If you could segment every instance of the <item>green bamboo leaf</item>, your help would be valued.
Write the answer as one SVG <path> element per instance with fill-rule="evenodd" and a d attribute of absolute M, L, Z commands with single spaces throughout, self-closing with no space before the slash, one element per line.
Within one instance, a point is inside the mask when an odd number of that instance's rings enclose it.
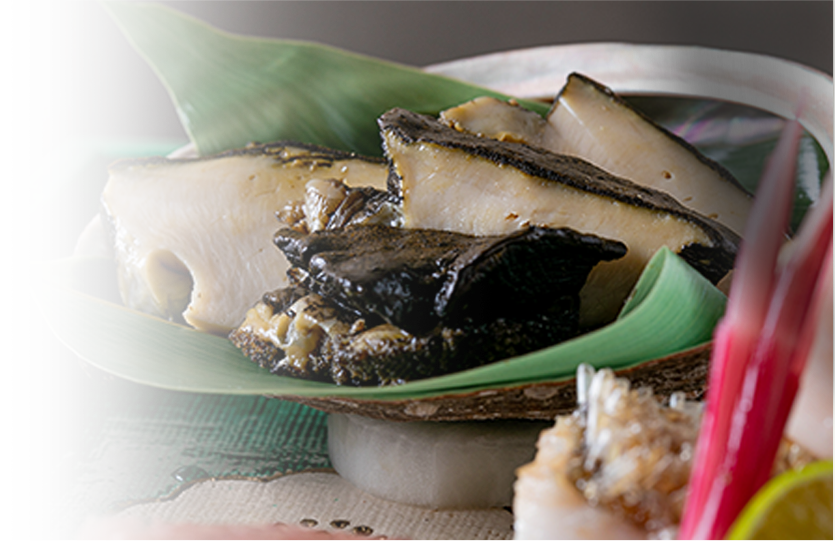
<path fill-rule="evenodd" d="M 112 2 L 105 5 L 131 43 L 148 62 L 168 89 L 186 131 L 202 155 L 244 146 L 253 141 L 295 140 L 370 155 L 381 155 L 381 145 L 375 119 L 391 107 L 402 107 L 426 114 L 436 114 L 446 108 L 483 95 L 507 97 L 471 84 L 424 72 L 418 69 L 376 59 L 309 42 L 251 38 L 225 33 L 164 6 L 130 2 Z M 545 104 L 520 100 L 522 104 L 542 114 L 549 108 Z"/>
<path fill-rule="evenodd" d="M 139 313 L 61 285 L 52 293 L 57 310 L 50 315 L 50 323 L 56 335 L 80 357 L 108 372 L 133 381 L 173 390 L 212 393 L 316 396 L 338 396 L 377 400 L 413 398 L 547 380 L 552 381 L 573 378 L 577 365 L 583 361 L 598 367 L 626 368 L 710 341 L 713 328 L 724 311 L 725 296 L 669 249 L 661 249 L 648 265 L 618 320 L 606 327 L 544 350 L 459 373 L 383 388 L 351 388 L 273 375 L 246 358 L 226 339 L 198 332 L 188 327 Z M 90 263 L 69 259 L 56 265 L 53 275 L 60 280 L 73 275 L 72 267 Z"/>

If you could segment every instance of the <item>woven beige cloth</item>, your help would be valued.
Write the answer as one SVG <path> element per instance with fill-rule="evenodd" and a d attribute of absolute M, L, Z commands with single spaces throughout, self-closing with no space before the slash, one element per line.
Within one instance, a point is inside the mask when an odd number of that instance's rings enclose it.
<path fill-rule="evenodd" d="M 304 525 L 326 530 L 377 537 L 415 539 L 473 539 L 496 540 L 512 539 L 512 514 L 506 509 L 498 508 L 479 510 L 435 510 L 394 503 L 377 498 L 358 489 L 333 472 L 306 472 L 286 475 L 266 481 L 225 479 L 202 481 L 190 486 L 171 498 L 132 506 L 119 513 L 120 518 L 176 524 L 233 524 L 260 525 L 280 522 L 292 525 Z"/>

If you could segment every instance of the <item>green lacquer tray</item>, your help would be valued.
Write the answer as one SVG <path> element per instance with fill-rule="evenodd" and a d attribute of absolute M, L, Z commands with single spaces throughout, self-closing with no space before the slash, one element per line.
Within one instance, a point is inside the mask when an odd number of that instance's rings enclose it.
<path fill-rule="evenodd" d="M 165 496 L 193 479 L 223 476 L 262 477 L 287 472 L 328 467 L 326 416 L 304 406 L 259 397 L 221 396 L 173 393 L 120 381 L 107 385 L 96 384 L 82 373 L 74 356 L 61 347 L 48 330 L 24 286 L 12 276 L 12 410 L 12 540 L 71 540 L 87 514 L 102 514 L 124 500 Z M 124 138 L 72 137 L 53 150 L 15 189 L 11 197 L 11 254 L 32 259 L 52 259 L 70 254 L 79 232 L 96 212 L 97 196 L 106 181 L 106 164 L 117 158 L 167 154 L 185 142 L 178 140 Z"/>

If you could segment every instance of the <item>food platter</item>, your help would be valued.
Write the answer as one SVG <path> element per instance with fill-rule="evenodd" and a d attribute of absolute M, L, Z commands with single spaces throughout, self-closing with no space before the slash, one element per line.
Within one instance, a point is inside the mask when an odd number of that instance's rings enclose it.
<path fill-rule="evenodd" d="M 30 528 L 27 534 L 60 532 L 67 538 L 80 519 L 79 495 L 85 493 L 84 510 L 102 510 L 128 495 L 163 495 L 172 483 L 168 473 L 193 463 L 212 480 L 235 468 L 254 476 L 277 470 L 295 471 L 327 465 L 321 413 L 292 403 L 312 406 L 319 411 L 357 414 L 396 421 L 418 420 L 443 421 L 509 418 L 549 419 L 575 405 L 572 364 L 563 365 L 557 374 L 533 371 L 518 379 L 495 380 L 490 372 L 454 374 L 443 387 L 427 381 L 408 388 L 347 389 L 274 377 L 241 357 L 223 338 L 212 338 L 212 351 L 186 327 L 164 324 L 167 341 L 179 344 L 164 357 L 142 352 L 154 338 L 131 335 L 132 326 L 149 318 L 120 308 L 112 290 L 113 264 L 97 258 L 37 262 L 12 259 L 12 303 L 15 325 L 43 324 L 16 279 L 25 280 L 50 327 L 22 351 L 13 343 L 12 462 L 33 467 L 30 476 L 12 476 L 12 529 Z M 783 60 L 726 51 L 612 43 L 547 47 L 489 55 L 429 67 L 425 70 L 464 79 L 516 96 L 544 100 L 552 98 L 570 72 L 581 71 L 605 81 L 655 119 L 730 168 L 751 191 L 784 118 L 798 113 L 806 129 L 799 176 L 798 217 L 816 197 L 822 175 L 832 158 L 832 78 Z M 664 395 L 675 389 L 700 397 L 711 349 L 706 335 L 636 362 L 635 358 L 617 363 L 604 352 L 598 366 L 615 365 L 623 375 Z M 83 166 L 98 173 L 85 176 L 87 214 L 57 212 L 41 221 L 54 229 L 80 231 L 91 215 L 107 162 L 123 155 L 107 151 Z M 32 388 L 39 371 L 51 374 L 51 385 L 26 402 L 15 373 L 23 355 L 34 366 Z M 91 360 L 100 370 L 125 380 L 104 388 L 85 381 L 74 365 L 73 356 Z M 45 431 L 32 430 L 48 417 L 63 434 L 76 434 L 77 448 L 41 445 Z M 14 193 L 12 199 L 12 252 L 34 258 L 60 257 L 51 238 L 48 250 L 17 250 L 27 227 L 16 227 Z M 101 310 L 100 316 L 82 322 L 90 332 L 79 341 L 61 330 L 80 307 L 85 311 Z M 654 326 L 645 326 L 635 343 L 652 336 L 667 322 L 656 313 Z M 154 456 L 153 466 L 124 460 L 124 451 Z M 174 429 L 168 437 L 160 428 L 167 404 Z M 48 355 L 53 333 L 70 350 Z M 633 317 L 654 288 L 648 288 L 631 305 Z M 200 414 L 227 413 L 221 422 L 201 422 Z M 51 510 L 69 511 L 52 526 Z M 175 145 L 166 143 L 149 154 L 164 154 Z M 217 426 L 218 448 L 206 430 Z M 528 364 L 538 366 L 551 355 L 547 352 Z M 754 127 L 741 136 L 729 126 Z M 147 435 L 123 434 L 127 426 Z M 663 270 L 672 261 L 662 258 L 657 270 Z M 650 287 L 662 282 L 655 276 L 646 281 Z M 180 403 L 196 404 L 190 411 L 179 407 Z M 194 149 L 185 147 L 176 154 L 185 156 Z M 285 441 L 299 438 L 298 448 Z M 56 306 L 53 295 L 65 300 Z M 67 406 L 67 395 L 76 407 Z"/>
<path fill-rule="evenodd" d="M 210 393 L 265 395 L 295 401 L 324 411 L 352 413 L 394 421 L 421 420 L 445 421 L 507 418 L 548 419 L 575 406 L 573 376 L 580 362 L 613 367 L 640 385 L 649 385 L 661 396 L 680 389 L 696 398 L 703 392 L 710 352 L 710 333 L 724 306 L 719 291 L 678 268 L 676 259 L 662 254 L 644 279 L 643 294 L 634 296 L 616 323 L 561 345 L 465 372 L 384 388 L 348 388 L 272 375 L 244 358 L 226 339 L 200 333 L 185 326 L 138 313 L 90 294 L 73 276 L 90 265 L 107 272 L 107 260 L 78 257 L 55 264 L 57 310 L 49 319 L 54 331 L 66 345 L 84 359 L 106 371 L 140 383 L 174 390 Z M 570 72 L 580 72 L 606 82 L 614 90 L 647 103 L 658 102 L 666 112 L 662 124 L 693 110 L 693 101 L 735 104 L 781 117 L 797 116 L 818 147 L 808 152 L 811 160 L 822 153 L 830 164 L 833 158 L 832 78 L 808 68 L 772 57 L 700 48 L 598 43 L 525 49 L 477 57 L 426 67 L 427 72 L 458 78 L 519 98 L 549 99 L 558 92 Z M 807 200 L 813 200 L 824 168 L 801 170 L 807 179 L 799 183 Z M 665 312 L 672 306 L 702 307 L 707 297 L 710 315 L 680 319 Z M 704 145 L 727 158 L 731 143 L 720 138 Z M 712 108 L 699 121 L 722 120 Z M 663 104 L 666 96 L 686 99 L 671 106 Z M 759 170 L 748 166 L 745 173 L 755 180 Z M 194 148 L 183 148 L 176 155 L 189 156 Z"/>
<path fill-rule="evenodd" d="M 298 140 L 303 144 L 381 155 L 381 120 L 387 111 L 398 110 L 434 114 L 481 96 L 508 99 L 543 115 L 572 72 L 600 79 L 612 92 L 642 100 L 658 123 L 698 148 L 698 142 L 721 164 L 743 157 L 735 172 L 744 188 L 753 193 L 761 170 L 780 130 L 780 119 L 797 114 L 808 131 L 795 219 L 816 199 L 822 177 L 831 159 L 831 78 L 780 59 L 703 48 L 602 43 L 548 47 L 507 52 L 417 69 L 314 44 L 229 35 L 161 6 L 102 1 L 104 7 L 166 86 L 203 163 L 222 152 L 256 141 Z M 143 385 L 182 392 L 314 399 L 317 405 L 371 402 L 384 418 L 388 402 L 457 401 L 453 398 L 481 393 L 517 394 L 524 386 L 567 386 L 582 362 L 624 372 L 657 360 L 670 358 L 707 344 L 724 309 L 725 297 L 693 267 L 711 264 L 705 253 L 687 263 L 677 255 L 698 244 L 679 237 L 676 248 L 656 243 L 631 266 L 629 275 L 609 275 L 598 284 L 622 283 L 615 300 L 606 292 L 594 305 L 609 300 L 606 318 L 595 322 L 590 332 L 557 345 L 471 369 L 390 386 L 342 386 L 288 376 L 275 376 L 246 359 L 224 336 L 211 335 L 177 323 L 177 313 L 155 318 L 122 306 L 111 259 L 85 256 L 55 261 L 26 261 L 12 256 L 12 274 L 26 284 L 54 336 L 89 366 L 100 372 Z M 553 417 L 554 410 L 506 411 L 500 407 L 484 417 Z M 240 268 L 262 268 L 246 259 L 239 268 L 212 278 L 214 286 L 233 279 Z M 711 280 L 716 281 L 733 265 L 731 252 L 725 251 L 723 265 Z M 117 228 L 105 190 L 103 198 L 109 230 Z M 139 219 L 139 224 L 158 224 L 183 213 L 176 211 L 165 217 Z M 258 213 L 271 230 L 276 210 Z M 559 391 L 528 392 L 528 396 L 559 396 Z M 221 216 L 249 216 L 242 210 L 226 211 Z M 165 160 L 147 162 L 151 172 Z M 298 79 L 314 85 L 299 91 Z M 264 295 L 261 286 L 246 298 Z M 486 147 L 476 136 L 472 148 Z M 108 171 L 134 168 L 123 163 Z M 435 409 L 415 407 L 412 411 L 426 413 Z M 287 280 L 281 269 L 272 279 Z M 157 40 L 160 33 L 171 36 L 171 40 Z M 575 186 L 591 184 L 592 175 Z M 245 85 L 231 74 L 245 75 Z M 225 244 L 238 245 L 239 239 L 231 238 Z M 616 225 L 609 235 L 622 235 Z M 465 208 L 469 197 L 457 198 Z M 626 260 L 638 253 L 634 245 Z M 550 164 L 554 155 L 541 155 Z M 207 229 L 208 239 L 219 236 Z"/>
<path fill-rule="evenodd" d="M 574 70 L 604 81 L 622 95 L 661 96 L 665 95 L 731 102 L 756 108 L 783 118 L 796 116 L 821 146 L 831 164 L 833 156 L 833 118 L 832 79 L 826 75 L 801 65 L 771 57 L 731 51 L 713 50 L 701 47 L 662 46 L 616 43 L 593 43 L 533 48 L 455 61 L 427 68 L 431 72 L 458 77 L 515 96 L 548 99 Z M 693 383 L 707 374 L 711 344 L 705 344 L 652 362 L 636 369 L 618 371 L 639 386 L 646 385 L 660 395 L 665 395 L 665 382 L 673 389 L 682 389 L 693 395 Z M 553 406 L 552 397 L 565 397 L 564 411 L 573 406 L 573 387 L 551 382 L 514 388 L 512 393 L 495 394 L 495 398 L 508 404 L 491 410 L 513 411 L 516 404 L 542 401 L 547 397 Z M 478 404 L 471 416 L 488 409 L 479 404 L 487 398 L 460 395 L 458 409 L 466 401 Z M 643 375 L 654 375 L 651 365 L 669 367 L 668 377 L 645 381 Z M 427 413 L 443 409 L 444 402 L 422 402 Z M 674 377 L 690 370 L 692 379 Z M 578 57 L 584 60 L 580 69 L 573 64 Z M 525 409 L 529 415 L 537 410 L 534 405 Z M 705 86 L 703 77 L 713 83 Z M 404 411 L 415 406 L 403 405 Z"/>

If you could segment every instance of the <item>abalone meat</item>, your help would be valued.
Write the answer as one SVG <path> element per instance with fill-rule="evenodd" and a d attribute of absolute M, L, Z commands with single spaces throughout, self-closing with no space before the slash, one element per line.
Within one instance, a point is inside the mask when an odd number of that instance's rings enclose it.
<path fill-rule="evenodd" d="M 682 205 L 669 195 L 612 175 L 584 160 L 509 141 L 499 141 L 457 131 L 430 117 L 394 108 L 379 119 L 387 157 L 390 162 L 389 190 L 402 199 L 404 227 L 442 229 L 476 235 L 506 234 L 531 225 L 559 228 L 566 228 L 621 241 L 629 248 L 625 258 L 596 265 L 581 293 L 581 325 L 588 328 L 603 325 L 614 319 L 646 264 L 659 248 L 666 245 L 713 282 L 718 281 L 731 269 L 740 238 L 730 229 Z"/>
<path fill-rule="evenodd" d="M 599 262 L 624 256 L 624 244 L 569 230 L 533 227 L 503 235 L 478 237 L 452 232 L 373 225 L 358 225 L 306 234 L 287 228 L 276 233 L 276 243 L 294 266 L 289 273 L 296 285 L 265 295 L 261 302 L 249 311 L 243 324 L 229 337 L 251 359 L 277 373 L 353 385 L 385 385 L 450 373 L 519 355 L 563 341 L 578 333 L 579 291 L 592 267 Z"/>
<path fill-rule="evenodd" d="M 245 313 L 265 292 L 287 284 L 286 271 L 289 267 L 282 254 L 270 244 L 276 227 L 275 213 L 290 202 L 302 199 L 308 181 L 335 179 L 352 185 L 384 187 L 388 169 L 382 161 L 306 144 L 280 142 L 266 145 L 258 145 L 201 158 L 152 158 L 119 161 L 110 168 L 110 176 L 102 197 L 105 220 L 113 236 L 120 292 L 126 306 L 168 319 L 184 321 L 200 330 L 224 335 L 240 323 Z"/>

